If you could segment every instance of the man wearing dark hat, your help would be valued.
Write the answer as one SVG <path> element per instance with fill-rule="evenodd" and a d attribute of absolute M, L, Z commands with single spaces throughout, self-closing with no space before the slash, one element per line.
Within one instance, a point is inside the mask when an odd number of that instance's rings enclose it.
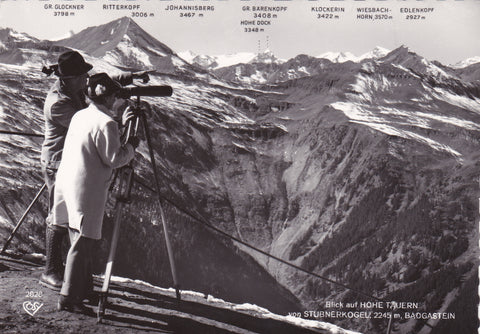
<path fill-rule="evenodd" d="M 134 150 L 138 143 L 138 138 L 123 145 L 120 140 L 119 125 L 114 119 L 122 118 L 119 112 L 113 110 L 115 95 L 120 89 L 120 85 L 103 72 L 90 77 L 88 82 L 87 93 L 92 102 L 88 107 L 77 112 L 73 117 L 66 137 L 63 155 L 57 174 L 53 208 L 52 213 L 54 224 L 61 225 L 68 224 L 71 244 L 67 257 L 64 280 L 57 309 L 84 313 L 86 309 L 82 302 L 90 292 L 92 270 L 91 266 L 94 241 L 100 239 L 105 206 L 107 200 L 108 190 L 113 170 L 127 164 L 134 157 Z M 127 119 L 134 116 L 132 112 L 127 111 Z"/>
<path fill-rule="evenodd" d="M 42 172 L 47 186 L 49 199 L 49 212 L 46 220 L 47 224 L 46 233 L 46 262 L 45 269 L 40 279 L 40 284 L 56 290 L 60 290 L 63 279 L 62 242 L 67 232 L 66 227 L 54 224 L 51 217 L 55 180 L 55 176 L 60 163 L 66 134 L 71 120 L 76 112 L 88 106 L 85 100 L 85 92 L 88 75 L 88 71 L 92 70 L 92 65 L 86 62 L 80 53 L 73 51 L 67 51 L 59 56 L 58 64 L 55 68 L 55 74 L 59 77 L 46 97 L 44 108 L 45 132 L 41 155 Z M 122 85 L 131 84 L 134 78 L 148 80 L 148 74 L 144 72 L 120 75 L 114 79 Z"/>

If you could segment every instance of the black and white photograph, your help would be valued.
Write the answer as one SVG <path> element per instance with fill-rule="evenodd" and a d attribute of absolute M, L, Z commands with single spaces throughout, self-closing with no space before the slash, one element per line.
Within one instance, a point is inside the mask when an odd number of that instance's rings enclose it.
<path fill-rule="evenodd" d="M 480 0 L 362 0 L 0 0 L 0 333 L 106 333 L 271 334 L 475 334 L 479 329 L 480 77 Z"/>

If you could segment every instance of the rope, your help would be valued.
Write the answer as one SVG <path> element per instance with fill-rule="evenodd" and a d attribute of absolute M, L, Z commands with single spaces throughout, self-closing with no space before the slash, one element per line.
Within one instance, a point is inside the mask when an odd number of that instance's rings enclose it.
<path fill-rule="evenodd" d="M 333 284 L 356 293 L 365 297 L 370 298 L 376 301 L 385 302 L 385 300 L 366 293 L 360 290 L 351 287 L 303 268 L 299 266 L 275 256 L 245 242 L 244 241 L 221 230 L 209 223 L 206 219 L 197 217 L 171 200 L 157 193 L 158 197 L 170 204 L 194 220 L 200 223 L 210 229 L 253 250 L 268 257 L 309 275 L 326 281 Z M 154 193 L 156 193 L 156 191 L 138 179 L 134 179 L 135 182 Z M 422 319 L 418 319 L 426 326 L 433 329 L 435 327 L 428 323 L 428 321 Z M 391 311 L 391 320 L 393 320 L 393 312 L 395 311 L 394 307 Z"/>
<path fill-rule="evenodd" d="M 378 301 L 384 302 L 385 300 L 366 293 L 360 290 L 348 286 L 342 283 L 336 281 L 303 268 L 288 261 L 282 259 L 245 242 L 242 240 L 223 231 L 209 223 L 207 220 L 202 217 L 198 217 L 180 206 L 176 203 L 160 194 L 156 194 L 159 198 L 170 204 L 194 220 L 223 236 L 247 247 L 261 254 L 277 261 L 309 275 L 323 280 L 351 291 L 368 298 Z M 13 131 L 0 130 L 0 134 L 17 135 L 36 137 L 44 137 L 43 135 L 34 133 L 19 132 Z M 154 193 L 158 192 L 137 179 L 135 182 Z M 429 324 L 425 320 L 424 324 L 431 328 L 435 328 Z"/>
<path fill-rule="evenodd" d="M 184 209 L 171 200 L 161 195 L 157 195 L 163 200 L 167 202 L 194 220 L 200 223 L 210 229 L 257 252 L 284 264 L 296 269 L 309 275 L 313 276 L 357 293 L 366 297 L 371 298 L 377 301 L 384 301 L 384 300 L 348 286 L 344 284 L 305 269 L 301 267 L 264 251 L 254 246 L 249 244 L 242 240 L 223 231 L 209 223 L 207 220 L 202 217 L 200 218 L 191 213 L 185 209 Z M 139 180 L 134 180 L 139 184 L 149 190 L 155 193 L 156 191 L 150 187 Z"/>

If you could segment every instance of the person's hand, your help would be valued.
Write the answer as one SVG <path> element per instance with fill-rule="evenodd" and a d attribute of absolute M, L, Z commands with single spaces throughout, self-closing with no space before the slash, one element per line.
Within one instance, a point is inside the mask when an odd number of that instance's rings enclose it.
<path fill-rule="evenodd" d="M 149 74 L 154 72 L 154 70 L 150 70 L 152 71 L 144 71 L 136 72 L 132 73 L 133 80 L 134 79 L 140 79 L 144 82 L 142 83 L 148 83 L 150 79 Z"/>
<path fill-rule="evenodd" d="M 122 115 L 122 125 L 125 126 L 129 122 L 127 121 L 133 120 L 135 116 L 136 116 L 134 112 L 129 105 L 124 111 Z"/>

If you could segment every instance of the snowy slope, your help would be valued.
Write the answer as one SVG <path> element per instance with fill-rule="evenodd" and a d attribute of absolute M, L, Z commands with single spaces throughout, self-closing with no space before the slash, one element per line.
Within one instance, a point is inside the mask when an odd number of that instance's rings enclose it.
<path fill-rule="evenodd" d="M 466 91 L 464 95 L 458 94 L 461 89 L 468 91 L 471 86 L 460 83 L 452 73 L 448 73 L 438 65 L 419 56 L 407 48 L 401 47 L 383 57 L 375 63 L 365 63 L 362 67 L 363 73 L 356 75 L 355 80 L 350 86 L 351 92 L 347 102 L 337 102 L 330 104 L 334 108 L 340 110 L 353 122 L 365 125 L 388 135 L 411 139 L 422 143 L 437 151 L 443 151 L 456 157 L 460 158 L 462 154 L 445 142 L 435 140 L 430 136 L 424 135 L 430 130 L 440 131 L 444 129 L 456 128 L 471 131 L 479 131 L 480 127 L 475 120 L 475 112 L 466 113 L 432 112 L 436 104 L 448 104 L 453 108 L 464 109 L 472 111 L 480 110 L 480 96 L 470 96 Z M 424 75 L 431 79 L 423 79 Z"/>

